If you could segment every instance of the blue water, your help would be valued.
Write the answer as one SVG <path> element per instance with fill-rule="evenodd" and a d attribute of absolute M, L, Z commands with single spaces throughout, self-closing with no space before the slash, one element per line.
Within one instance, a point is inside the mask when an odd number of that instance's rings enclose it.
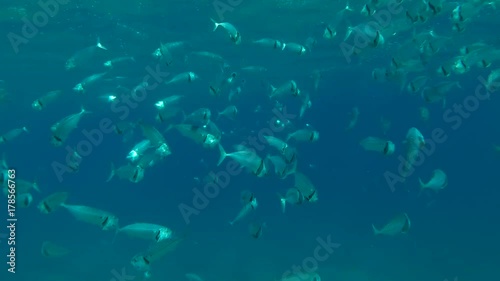
<path fill-rule="evenodd" d="M 283 8 L 270 9 L 261 15 L 275 15 L 266 34 L 266 25 L 230 12 L 225 19 L 238 27 L 243 39 L 241 46 L 234 46 L 222 30 L 212 33 L 210 18 L 217 16 L 210 4 L 174 3 L 168 8 L 152 3 L 169 15 L 127 15 L 111 4 L 109 14 L 78 2 L 66 6 L 26 44 L 21 44 L 17 55 L 7 41 L 2 41 L 0 79 L 4 80 L 13 100 L 0 105 L 0 133 L 26 125 L 30 132 L 0 147 L 10 168 L 16 169 L 17 178 L 37 181 L 42 192 L 33 194 L 34 200 L 30 208 L 16 208 L 16 274 L 7 272 L 7 241 L 1 238 L 2 264 L 1 280 L 117 280 L 115 273 L 124 270 L 136 280 L 144 280 L 142 273 L 131 268 L 130 258 L 148 247 L 147 242 L 120 236 L 112 243 L 114 234 L 76 220 L 63 209 L 45 216 L 35 208 L 39 201 L 54 192 L 67 191 L 70 195 L 67 203 L 90 206 L 111 212 L 119 217 L 121 225 L 137 222 L 161 223 L 188 236 L 177 249 L 153 265 L 151 280 L 185 280 L 184 273 L 196 273 L 206 281 L 230 281 L 279 280 L 284 273 L 313 255 L 319 239 L 330 239 L 341 246 L 319 263 L 317 271 L 323 280 L 361 281 L 434 280 L 499 280 L 499 199 L 497 170 L 499 155 L 493 148 L 500 138 L 496 113 L 500 104 L 495 94 L 485 101 L 456 129 L 443 119 L 443 112 L 473 94 L 480 76 L 486 78 L 498 65 L 497 61 L 488 69 L 473 68 L 469 73 L 451 78 L 460 81 L 462 88 L 450 94 L 443 109 L 440 103 L 427 105 L 420 97 L 401 93 L 397 83 L 380 83 L 371 79 L 370 72 L 376 67 L 386 67 L 391 51 L 374 50 L 367 61 L 357 60 L 349 64 L 342 58 L 336 45 L 323 42 L 320 24 L 311 18 L 315 10 L 322 19 L 326 13 L 319 8 L 308 10 L 306 24 L 295 24 L 288 30 L 271 27 L 274 21 L 278 27 Z M 269 68 L 266 74 L 237 76 L 246 80 L 241 96 L 233 103 L 240 110 L 236 122 L 222 119 L 215 122 L 225 133 L 220 143 L 228 150 L 268 127 L 275 107 L 266 95 L 266 82 L 276 85 L 293 78 L 302 90 L 310 92 L 313 105 L 302 119 L 291 120 L 297 130 L 309 125 L 321 133 L 319 142 L 298 144 L 298 170 L 309 177 L 318 190 L 319 202 L 287 207 L 286 214 L 281 213 L 277 194 L 293 186 L 293 177 L 282 180 L 273 175 L 261 179 L 246 173 L 231 177 L 228 185 L 187 223 L 179 210 L 179 204 L 193 204 L 194 188 L 203 190 L 203 185 L 195 180 L 213 172 L 224 171 L 225 164 L 217 168 L 218 150 L 205 149 L 172 130 L 164 134 L 173 153 L 156 166 L 147 169 L 143 181 L 136 183 L 115 179 L 106 184 L 112 162 L 121 166 L 133 144 L 143 139 L 139 130 L 130 142 L 124 143 L 121 137 L 113 133 L 103 135 L 103 142 L 83 159 L 79 173 L 67 173 L 59 180 L 52 167 L 54 162 L 64 162 L 66 144 L 73 146 L 85 139 L 81 131 L 96 129 L 103 117 L 118 122 L 121 117 L 98 97 L 114 89 L 114 83 L 103 83 L 84 94 L 72 92 L 73 86 L 91 74 L 105 71 L 102 62 L 119 56 L 135 56 L 136 62 L 127 68 L 111 70 L 112 76 L 126 77 L 120 84 L 133 89 L 147 73 L 146 67 L 156 68 L 157 62 L 151 55 L 160 42 L 186 41 L 189 45 L 174 54 L 174 63 L 167 71 L 174 74 L 193 70 L 201 79 L 187 86 L 159 86 L 126 117 L 130 121 L 143 120 L 164 130 L 167 125 L 155 123 L 154 102 L 167 95 L 182 94 L 187 98 L 182 108 L 188 113 L 205 106 L 214 113 L 228 106 L 227 96 L 211 97 L 207 88 L 219 67 L 206 63 L 184 63 L 184 56 L 193 51 L 209 51 L 222 55 L 236 72 L 243 66 L 258 65 Z M 398 183 L 393 192 L 383 176 L 386 171 L 397 173 L 398 155 L 405 155 L 403 142 L 409 127 L 417 127 L 427 139 L 437 127 L 443 129 L 447 136 L 404 183 Z M 419 29 L 435 27 L 458 39 L 448 49 L 433 57 L 432 64 L 456 56 L 455 47 L 485 38 L 495 44 L 492 33 L 477 34 L 483 24 L 472 25 L 460 36 L 443 27 L 448 17 L 442 14 Z M 318 37 L 317 51 L 300 57 L 255 47 L 249 41 L 266 37 L 301 43 L 311 36 Z M 50 145 L 50 127 L 61 118 L 79 111 L 82 105 L 90 111 L 61 148 Z M 95 43 L 97 36 L 109 50 L 83 68 L 70 71 L 64 69 L 65 61 L 77 51 Z M 392 237 L 374 236 L 370 224 L 381 226 L 402 211 L 410 216 L 412 224 L 409 234 Z M 438 167 L 447 173 L 450 185 L 440 192 L 419 195 L 418 178 L 427 179 Z M 397 144 L 395 155 L 387 156 L 362 150 L 358 141 L 368 136 L 384 137 Z M 257 211 L 232 227 L 228 223 L 240 211 L 240 192 L 250 189 L 260 201 Z M 31 102 L 45 93 L 57 89 L 65 92 L 60 100 L 38 113 L 31 108 Z M 46 258 L 39 253 L 42 241 L 51 241 L 70 249 L 70 254 L 62 258 Z M 266 223 L 262 237 L 256 240 L 250 237 L 247 226 L 253 221 Z M 311 74 L 314 69 L 335 68 L 324 73 L 317 91 L 313 92 Z M 2 32 L 20 32 L 24 23 L 4 18 Z M 359 122 L 353 130 L 345 131 L 353 106 L 360 109 Z M 431 111 L 431 121 L 422 122 L 416 109 L 426 105 Z M 297 115 L 300 105 L 292 99 L 284 101 L 287 110 Z M 390 120 L 393 124 L 385 137 L 380 125 L 380 116 Z M 29 15 L 40 9 L 27 5 Z M 272 151 L 267 148 L 258 152 L 261 157 Z M 290 130 L 275 135 L 284 139 Z M 7 217 L 5 197 L 1 208 Z M 2 10 L 19 4 L 6 3 Z M 411 30 L 401 36 L 409 39 Z M 299 20 L 302 13 L 293 10 Z M 262 111 L 253 112 L 260 104 Z"/>

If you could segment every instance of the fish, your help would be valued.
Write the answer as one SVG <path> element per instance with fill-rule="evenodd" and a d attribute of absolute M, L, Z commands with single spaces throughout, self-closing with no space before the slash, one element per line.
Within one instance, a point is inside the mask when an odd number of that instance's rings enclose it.
<path fill-rule="evenodd" d="M 37 206 L 38 210 L 43 214 L 49 214 L 53 212 L 57 209 L 64 204 L 69 196 L 69 192 L 57 192 L 48 196 L 41 201 Z"/>
<path fill-rule="evenodd" d="M 231 120 L 234 120 L 236 117 L 238 113 L 238 111 L 237 107 L 233 105 L 229 105 L 223 110 L 219 112 L 218 111 L 217 119 L 219 119 L 221 115 Z"/>
<path fill-rule="evenodd" d="M 114 215 L 106 211 L 87 206 L 81 205 L 72 205 L 64 203 L 60 205 L 67 210 L 79 221 L 98 226 L 104 231 L 111 230 L 116 230 L 118 227 L 119 218 Z"/>
<path fill-rule="evenodd" d="M 33 197 L 31 193 L 18 193 L 16 200 L 18 202 L 17 206 L 24 208 L 26 208 L 30 206 L 33 201 Z"/>
<path fill-rule="evenodd" d="M 196 73 L 192 72 L 185 72 L 178 74 L 173 77 L 169 80 L 163 83 L 166 85 L 184 83 L 191 83 L 196 80 L 200 78 L 199 77 Z"/>
<path fill-rule="evenodd" d="M 247 216 L 250 212 L 255 211 L 255 210 L 258 206 L 258 204 L 257 200 L 251 192 L 247 191 L 243 191 L 242 194 L 242 202 L 244 203 L 243 207 L 234 219 L 229 222 L 230 225 L 234 225 L 235 223 L 239 221 L 243 218 Z"/>
<path fill-rule="evenodd" d="M 157 242 L 163 241 L 163 240 L 172 238 L 173 231 L 167 227 L 161 225 L 148 223 L 135 223 L 133 224 L 127 225 L 123 227 L 116 230 L 116 234 L 124 233 L 130 237 L 143 239 L 150 240 Z"/>
<path fill-rule="evenodd" d="M 82 108 L 80 112 L 65 117 L 50 127 L 52 135 L 51 143 L 57 147 L 62 145 L 67 139 L 72 131 L 76 129 L 82 117 L 87 114 L 92 113 Z"/>
<path fill-rule="evenodd" d="M 216 147 L 219 143 L 219 138 L 212 134 L 207 130 L 205 126 L 200 126 L 189 124 L 179 124 L 171 126 L 176 129 L 184 136 L 207 148 L 212 148 Z"/>
<path fill-rule="evenodd" d="M 57 258 L 65 256 L 69 254 L 71 252 L 66 248 L 58 245 L 48 241 L 44 241 L 42 244 L 41 249 L 41 253 L 44 257 L 53 258 Z"/>
<path fill-rule="evenodd" d="M 107 72 L 104 72 L 100 73 L 96 73 L 89 76 L 85 78 L 80 82 L 76 84 L 73 88 L 74 91 L 81 94 L 81 93 L 85 93 L 88 89 L 90 87 L 97 83 L 99 81 L 103 79 L 108 73 Z"/>
<path fill-rule="evenodd" d="M 318 194 L 316 188 L 309 178 L 302 173 L 296 171 L 294 175 L 295 177 L 294 188 L 295 188 L 300 191 L 300 192 L 304 198 L 305 201 L 310 202 L 317 202 L 318 200 Z"/>
<path fill-rule="evenodd" d="M 118 168 L 115 168 L 114 163 L 111 163 L 111 171 L 106 181 L 107 182 L 108 182 L 116 176 L 121 179 L 131 181 L 129 182 L 137 183 L 141 181 L 144 177 L 144 171 L 145 173 L 144 167 L 137 165 L 127 164 Z"/>
<path fill-rule="evenodd" d="M 297 142 L 315 142 L 319 140 L 319 132 L 315 130 L 307 129 L 301 129 L 292 133 L 287 136 L 286 141 L 287 142 L 292 139 L 296 141 Z"/>
<path fill-rule="evenodd" d="M 394 153 L 395 149 L 395 144 L 391 141 L 386 140 L 375 137 L 367 137 L 360 142 L 360 144 L 365 150 L 369 151 L 373 151 L 381 153 L 385 155 L 391 155 Z"/>
<path fill-rule="evenodd" d="M 393 236 L 401 234 L 407 234 L 411 226 L 411 223 L 409 218 L 407 214 L 403 213 L 398 215 L 380 229 L 377 229 L 372 223 L 372 228 L 375 235 L 382 235 Z"/>
<path fill-rule="evenodd" d="M 51 91 L 49 92 L 32 102 L 32 108 L 38 111 L 40 111 L 46 108 L 46 106 L 54 102 L 60 97 L 63 92 L 60 90 L 54 90 L 56 91 Z"/>
<path fill-rule="evenodd" d="M 302 204 L 305 200 L 305 199 L 302 193 L 296 188 L 289 188 L 286 192 L 285 196 L 282 196 L 279 192 L 278 194 L 278 198 L 279 196 L 282 212 L 283 213 L 285 213 L 287 204 L 294 205 L 298 205 Z"/>
<path fill-rule="evenodd" d="M 136 62 L 135 58 L 130 56 L 126 56 L 124 57 L 119 57 L 106 61 L 103 65 L 107 68 L 113 68 L 117 66 L 118 65 L 120 65 L 132 62 Z"/>
<path fill-rule="evenodd" d="M 269 48 L 273 49 L 282 50 L 283 48 L 284 43 L 279 40 L 270 38 L 260 38 L 262 39 L 255 40 L 251 43 L 258 45 Z"/>
<path fill-rule="evenodd" d="M 24 179 L 18 178 L 16 180 L 16 192 L 19 193 L 27 193 L 31 191 L 31 190 L 35 190 L 40 193 L 41 191 L 38 184 L 37 180 L 31 181 L 33 182 Z"/>
<path fill-rule="evenodd" d="M 251 237 L 255 239 L 257 239 L 261 237 L 263 233 L 263 229 L 268 226 L 267 225 L 265 222 L 259 223 L 254 222 L 249 225 L 249 232 Z"/>
<path fill-rule="evenodd" d="M 427 87 L 422 90 L 422 98 L 428 103 L 432 103 L 441 102 L 443 103 L 443 107 L 445 107 L 446 103 L 446 97 L 453 87 L 456 87 L 461 89 L 462 87 L 458 81 L 446 81 L 435 85 L 431 87 Z"/>
<path fill-rule="evenodd" d="M 275 174 L 282 179 L 284 179 L 295 172 L 297 168 L 297 161 L 296 161 L 289 163 L 281 156 L 273 156 L 269 155 L 265 158 L 270 161 L 275 168 Z"/>
<path fill-rule="evenodd" d="M 145 139 L 134 145 L 134 146 L 128 153 L 126 158 L 132 162 L 133 163 L 137 161 L 148 149 L 152 147 L 149 139 Z"/>
<path fill-rule="evenodd" d="M 242 167 L 246 168 L 258 177 L 264 177 L 267 173 L 267 168 L 264 159 L 260 158 L 255 152 L 245 147 L 237 147 L 237 151 L 230 153 L 226 153 L 224 149 L 220 143 L 218 145 L 220 153 L 219 160 L 217 166 L 219 166 L 228 156 L 234 160 L 239 163 Z"/>
<path fill-rule="evenodd" d="M 444 171 L 440 170 L 441 169 L 437 169 L 433 171 L 431 178 L 427 183 L 424 183 L 419 177 L 419 182 L 421 191 L 426 190 L 431 190 L 436 192 L 443 189 L 447 187 L 448 183 L 447 176 Z"/>
<path fill-rule="evenodd" d="M 285 50 L 298 55 L 302 55 L 307 52 L 307 51 L 306 47 L 300 44 L 292 42 L 288 42 L 290 43 L 283 43 L 282 51 L 283 50 Z"/>
<path fill-rule="evenodd" d="M 86 64 L 96 55 L 98 51 L 103 50 L 107 52 L 108 48 L 101 44 L 100 39 L 98 36 L 96 44 L 85 48 L 78 51 L 69 58 L 66 62 L 65 66 L 66 70 L 71 70 L 82 66 Z"/>
<path fill-rule="evenodd" d="M 237 45 L 241 44 L 242 38 L 241 40 L 241 35 L 237 29 L 231 23 L 225 22 L 216 22 L 215 20 L 211 19 L 211 20 L 214 25 L 213 31 L 215 32 L 218 28 L 218 27 L 222 27 L 228 34 L 230 39 L 233 43 Z"/>
<path fill-rule="evenodd" d="M 28 129 L 26 127 L 23 127 L 19 128 L 13 129 L 4 134 L 0 135 L 0 144 L 3 143 L 11 142 L 22 134 L 25 133 L 29 133 Z"/>
<path fill-rule="evenodd" d="M 404 178 L 412 174 L 414 170 L 413 166 L 416 160 L 419 156 L 420 150 L 424 147 L 426 143 L 424 138 L 421 132 L 417 128 L 413 127 L 408 130 L 404 143 L 406 147 L 406 158 L 403 164 L 403 173 L 402 175 Z"/>
<path fill-rule="evenodd" d="M 166 239 L 159 242 L 155 243 L 151 246 L 145 251 L 141 253 L 134 255 L 131 260 L 131 264 L 135 269 L 139 271 L 144 272 L 145 277 L 149 278 L 151 274 L 150 272 L 152 264 L 160 259 L 167 254 L 175 250 L 179 244 L 185 240 L 186 234 L 178 237 L 174 237 L 170 239 Z"/>
<path fill-rule="evenodd" d="M 271 89 L 270 99 L 280 98 L 286 96 L 299 96 L 300 94 L 300 90 L 297 86 L 297 83 L 293 80 L 289 80 L 283 84 L 278 87 L 277 88 L 272 85 L 270 85 Z"/>
<path fill-rule="evenodd" d="M 163 158 L 169 156 L 171 153 L 170 147 L 168 145 L 164 136 L 153 126 L 140 121 L 139 125 L 142 130 L 144 137 L 148 139 L 149 140 L 151 145 L 159 155 Z"/>

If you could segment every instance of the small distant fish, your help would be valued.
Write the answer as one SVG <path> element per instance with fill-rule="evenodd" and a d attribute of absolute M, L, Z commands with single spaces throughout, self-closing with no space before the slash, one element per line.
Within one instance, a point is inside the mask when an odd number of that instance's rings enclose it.
<path fill-rule="evenodd" d="M 61 146 L 66 140 L 71 132 L 76 129 L 80 121 L 82 116 L 91 113 L 82 108 L 80 112 L 75 114 L 70 115 L 62 119 L 53 125 L 51 126 L 52 136 L 52 141 L 51 141 L 54 146 Z"/>
<path fill-rule="evenodd" d="M 148 223 L 135 223 L 123 227 L 117 230 L 115 234 L 124 233 L 130 237 L 143 239 L 150 240 L 157 242 L 163 241 L 163 240 L 172 238 L 172 234 L 173 234 L 172 230 L 167 227 L 160 225 Z"/>
<path fill-rule="evenodd" d="M 309 178 L 302 173 L 298 172 L 295 172 L 294 177 L 295 175 L 295 180 L 294 187 L 298 190 L 299 190 L 302 195 L 303 196 L 305 201 L 310 202 L 317 202 L 318 200 L 318 193 L 316 188 Z"/>
<path fill-rule="evenodd" d="M 100 39 L 98 36 L 96 44 L 83 49 L 77 52 L 66 61 L 66 70 L 70 70 L 79 67 L 88 63 L 94 56 L 99 50 L 108 50 L 106 47 L 101 44 Z"/>
<path fill-rule="evenodd" d="M 109 60 L 104 63 L 104 66 L 108 68 L 113 68 L 117 65 L 126 63 L 127 62 L 134 62 L 136 61 L 134 57 L 129 56 L 127 57 L 120 57 Z"/>
<path fill-rule="evenodd" d="M 279 40 L 268 38 L 261 38 L 263 39 L 254 40 L 253 43 L 264 47 L 281 50 L 283 49 L 283 42 L 279 41 Z"/>
<path fill-rule="evenodd" d="M 30 206 L 33 200 L 33 196 L 29 193 L 21 193 L 17 195 L 16 201 L 18 202 L 18 206 L 21 207 L 26 208 Z"/>
<path fill-rule="evenodd" d="M 103 230 L 116 230 L 118 227 L 118 218 L 114 215 L 108 212 L 94 208 L 86 206 L 80 205 L 76 205 L 62 204 L 61 206 L 68 210 L 76 219 L 80 221 L 98 226 Z"/>
<path fill-rule="evenodd" d="M 220 157 L 217 166 L 219 166 L 228 156 L 234 160 L 239 163 L 242 167 L 246 168 L 250 171 L 255 175 L 259 177 L 264 177 L 267 173 L 267 168 L 264 159 L 260 158 L 255 152 L 245 147 L 237 147 L 237 151 L 230 153 L 226 153 L 223 147 L 219 144 Z"/>
<path fill-rule="evenodd" d="M 303 195 L 297 188 L 289 188 L 286 192 L 285 196 L 282 196 L 279 192 L 278 195 L 280 201 L 282 212 L 285 213 L 287 204 L 294 205 L 298 205 L 302 204 L 305 200 L 305 199 Z"/>
<path fill-rule="evenodd" d="M 52 91 L 37 99 L 32 103 L 32 108 L 39 111 L 43 110 L 47 105 L 52 103 L 57 99 L 59 98 L 62 93 L 62 91 L 58 90 L 54 91 Z"/>
<path fill-rule="evenodd" d="M 270 98 L 274 99 L 277 98 L 281 98 L 287 96 L 299 96 L 300 94 L 300 90 L 297 86 L 297 84 L 294 80 L 290 80 L 277 87 L 277 88 L 272 85 L 271 86 L 271 91 Z"/>
<path fill-rule="evenodd" d="M 231 226 L 232 225 L 248 215 L 249 213 L 253 211 L 258 207 L 258 203 L 257 200 L 251 192 L 247 191 L 243 191 L 241 197 L 243 205 L 244 203 L 243 207 L 238 214 L 233 220 L 229 222 Z"/>
<path fill-rule="evenodd" d="M 431 190 L 436 192 L 443 189 L 447 187 L 448 183 L 447 176 L 442 170 L 438 169 L 437 169 L 433 171 L 431 179 L 426 183 L 424 183 L 419 177 L 419 182 L 421 191 L 426 190 Z"/>
<path fill-rule="evenodd" d="M 237 45 L 239 45 L 241 42 L 241 36 L 239 32 L 232 24 L 227 22 L 223 22 L 219 23 L 212 19 L 211 20 L 214 25 L 213 31 L 215 31 L 217 30 L 219 26 L 225 29 L 228 34 L 231 41 Z"/>
<path fill-rule="evenodd" d="M 41 250 L 41 254 L 45 257 L 53 258 L 62 257 L 67 255 L 71 252 L 66 248 L 58 245 L 48 241 L 44 241 L 42 244 Z"/>
<path fill-rule="evenodd" d="M 151 276 L 150 272 L 152 264 L 167 254 L 175 250 L 180 243 L 185 240 L 185 235 L 179 237 L 175 237 L 171 239 L 166 239 L 159 242 L 153 244 L 149 249 L 144 252 L 137 254 L 131 259 L 131 263 L 134 268 L 139 271 L 144 272 L 145 277 L 148 278 Z"/>
<path fill-rule="evenodd" d="M 232 105 L 230 105 L 225 108 L 225 109 L 218 113 L 217 120 L 220 116 L 224 116 L 232 120 L 234 120 L 237 114 L 238 114 L 238 110 L 236 106 Z"/>
<path fill-rule="evenodd" d="M 254 223 L 256 222 L 249 224 L 249 230 L 250 236 L 256 239 L 260 238 L 262 236 L 263 230 L 266 226 L 266 224 L 265 222 L 261 223 Z"/>
<path fill-rule="evenodd" d="M 184 72 L 175 76 L 168 81 L 164 82 L 165 85 L 173 84 L 186 83 L 190 83 L 198 79 L 199 77 L 196 73 L 192 72 Z"/>
<path fill-rule="evenodd" d="M 106 181 L 107 182 L 111 181 L 115 176 L 116 175 L 121 179 L 127 180 L 131 182 L 136 183 L 141 182 L 144 177 L 144 172 L 145 172 L 143 167 L 138 165 L 127 164 L 116 169 L 113 163 L 111 163 L 111 171 Z"/>
<path fill-rule="evenodd" d="M 307 52 L 307 51 L 306 47 L 300 44 L 291 42 L 289 43 L 283 43 L 282 51 L 283 50 L 285 50 L 298 55 L 302 55 Z"/>
<path fill-rule="evenodd" d="M 373 151 L 381 153 L 385 155 L 391 155 L 394 153 L 395 149 L 395 145 L 393 142 L 374 137 L 367 137 L 360 142 L 360 144 L 365 150 L 369 151 Z"/>
<path fill-rule="evenodd" d="M 411 225 L 410 219 L 406 213 L 402 213 L 394 218 L 388 223 L 380 229 L 377 229 L 372 223 L 372 228 L 374 232 L 375 235 L 386 235 L 391 236 L 408 233 L 409 229 L 410 229 Z"/>
<path fill-rule="evenodd" d="M 350 114 L 351 114 L 351 120 L 350 120 L 348 125 L 346 129 L 347 130 L 351 130 L 357 125 L 360 113 L 359 108 L 357 107 L 353 107 Z"/>
<path fill-rule="evenodd" d="M 143 140 L 136 144 L 134 146 L 128 153 L 126 158 L 130 160 L 133 163 L 137 161 L 148 149 L 152 147 L 151 144 L 150 140 L 146 139 Z"/>
<path fill-rule="evenodd" d="M 48 214 L 53 212 L 63 204 L 65 203 L 70 193 L 66 192 L 57 192 L 48 196 L 41 201 L 37 206 L 40 212 L 44 214 Z"/>
<path fill-rule="evenodd" d="M 13 130 L 7 132 L 7 133 L 0 135 L 0 144 L 2 143 L 11 142 L 22 134 L 24 133 L 28 133 L 29 132 L 27 128 L 26 127 L 22 127 L 22 128 L 13 129 Z"/>
<path fill-rule="evenodd" d="M 314 130 L 308 129 L 302 129 L 294 132 L 288 135 L 286 140 L 287 142 L 292 139 L 296 141 L 297 142 L 314 142 L 318 141 L 319 137 L 319 132 Z"/>

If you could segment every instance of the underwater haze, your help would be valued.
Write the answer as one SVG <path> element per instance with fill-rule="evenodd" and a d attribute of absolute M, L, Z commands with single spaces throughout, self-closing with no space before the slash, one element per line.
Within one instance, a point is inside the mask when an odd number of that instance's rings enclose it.
<path fill-rule="evenodd" d="M 109 1 L 64 0 L 10 1 L 0 2 L 0 28 L 4 39 L 0 44 L 0 140 L 3 225 L 0 229 L 1 280 L 76 281 L 332 281 L 445 281 L 499 280 L 500 197 L 498 171 L 500 160 L 500 131 L 497 124 L 500 81 L 499 1 L 391 0 L 268 0 L 179 0 Z"/>

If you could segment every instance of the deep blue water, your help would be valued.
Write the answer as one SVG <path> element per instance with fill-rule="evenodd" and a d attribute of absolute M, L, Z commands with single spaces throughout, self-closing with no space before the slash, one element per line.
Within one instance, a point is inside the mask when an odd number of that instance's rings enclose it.
<path fill-rule="evenodd" d="M 15 168 L 18 178 L 38 181 L 42 194 L 34 193 L 31 207 L 16 209 L 16 274 L 8 273 L 4 262 L 0 280 L 114 280 L 113 272 L 124 269 L 140 281 L 144 277 L 130 266 L 130 258 L 148 246 L 147 242 L 120 236 L 112 243 L 114 234 L 75 220 L 63 209 L 46 216 L 37 211 L 36 204 L 47 195 L 59 191 L 70 192 L 68 203 L 103 209 L 118 215 L 121 225 L 137 222 L 156 222 L 188 235 L 179 247 L 152 267 L 152 280 L 183 280 L 186 273 L 197 273 L 205 280 L 277 280 L 283 273 L 313 254 L 318 238 L 328 238 L 342 245 L 318 266 L 318 272 L 324 280 L 498 280 L 499 227 L 498 155 L 493 148 L 500 138 L 496 113 L 500 105 L 494 92 L 489 100 L 481 101 L 478 108 L 455 130 L 443 117 L 443 112 L 473 94 L 480 76 L 486 78 L 498 65 L 497 61 L 488 69 L 473 68 L 469 73 L 451 78 L 459 81 L 463 88 L 449 94 L 445 109 L 439 104 L 427 104 L 418 96 L 401 93 L 397 83 L 379 83 L 369 76 L 374 67 L 386 67 L 391 52 L 375 51 L 371 60 L 346 63 L 334 48 L 321 40 L 322 29 L 314 30 L 314 24 L 284 31 L 270 29 L 266 35 L 260 32 L 265 29 L 232 14 L 225 19 L 237 25 L 245 40 L 269 37 L 291 42 L 304 42 L 307 37 L 319 35 L 317 52 L 301 57 L 258 48 L 245 41 L 239 46 L 233 46 L 222 30 L 212 33 L 209 18 L 215 16 L 211 7 L 184 7 L 178 17 L 139 17 L 108 14 L 74 8 L 63 11 L 15 54 L 5 41 L 2 47 L 0 75 L 13 99 L 0 105 L 0 133 L 26 125 L 30 132 L 0 147 L 10 168 Z M 226 97 L 210 97 L 208 87 L 219 67 L 206 63 L 183 63 L 184 56 L 193 51 L 209 51 L 222 55 L 235 71 L 246 65 L 262 65 L 269 69 L 266 74 L 237 76 L 246 81 L 242 94 L 234 103 L 240 111 L 236 121 L 220 120 L 215 122 L 224 133 L 221 144 L 228 150 L 267 127 L 274 105 L 267 96 L 266 83 L 278 84 L 293 78 L 302 90 L 311 93 L 312 106 L 303 119 L 292 119 L 295 129 L 303 128 L 308 124 L 321 133 L 319 142 L 299 144 L 298 170 L 310 177 L 318 190 L 319 202 L 300 206 L 288 206 L 285 214 L 281 213 L 277 194 L 294 185 L 292 177 L 282 180 L 273 175 L 261 178 L 245 173 L 230 178 L 230 183 L 186 224 L 179 210 L 179 203 L 192 204 L 193 188 L 204 188 L 194 178 L 202 178 L 211 171 L 223 171 L 225 166 L 216 167 L 219 151 L 202 148 L 174 131 L 164 133 L 173 154 L 154 167 L 148 168 L 143 181 L 136 183 L 115 179 L 105 183 L 112 162 L 120 166 L 134 143 L 143 139 L 139 130 L 127 144 L 114 133 L 104 135 L 103 140 L 82 162 L 79 173 L 67 174 L 59 181 L 51 166 L 55 161 L 63 162 L 66 155 L 64 148 L 50 145 L 50 126 L 65 116 L 78 112 L 82 105 L 93 113 L 83 118 L 66 143 L 72 147 L 83 140 L 82 130 L 94 130 L 104 117 L 119 122 L 120 114 L 113 113 L 109 105 L 97 98 L 113 89 L 115 83 L 103 83 L 84 94 L 73 93 L 72 87 L 88 75 L 105 71 L 101 64 L 108 59 L 127 55 L 136 57 L 136 62 L 126 68 L 112 70 L 110 76 L 124 76 L 123 85 L 133 89 L 147 73 L 145 69 L 157 65 L 151 54 L 161 43 L 180 40 L 188 42 L 188 46 L 174 53 L 174 63 L 167 71 L 173 74 L 195 71 L 201 79 L 188 86 L 161 86 L 150 93 L 126 119 L 132 121 L 141 119 L 164 130 L 167 125 L 155 123 L 154 101 L 171 94 L 185 94 L 184 110 L 189 113 L 200 107 L 209 107 L 214 114 L 229 104 Z M 427 139 L 437 127 L 443 129 L 447 136 L 404 183 L 398 184 L 393 192 L 384 179 L 384 171 L 397 172 L 399 155 L 404 155 L 404 138 L 409 127 L 417 127 Z M 63 64 L 75 52 L 94 43 L 98 36 L 109 50 L 81 69 L 66 72 Z M 399 212 L 408 212 L 413 226 L 408 234 L 394 237 L 374 236 L 370 224 L 381 226 Z M 388 138 L 396 144 L 396 154 L 387 157 L 362 150 L 358 141 L 368 136 Z M 450 185 L 440 192 L 419 195 L 418 178 L 427 179 L 438 167 L 447 173 Z M 234 226 L 227 224 L 241 208 L 239 196 L 242 190 L 251 190 L 259 200 L 259 206 L 254 214 Z M 473 25 L 441 54 L 433 56 L 433 64 L 448 59 L 459 44 L 478 42 L 480 36 Z M 31 109 L 31 101 L 56 88 L 65 92 L 59 100 L 40 113 Z M 45 258 L 40 253 L 41 243 L 48 240 L 67 247 L 72 252 L 64 258 Z M 248 235 L 248 224 L 253 221 L 267 222 L 262 237 L 255 241 Z M 311 70 L 335 67 L 335 71 L 323 73 L 317 93 L 312 90 Z M 353 106 L 360 109 L 359 122 L 353 130 L 345 132 Z M 426 105 L 432 114 L 428 122 L 420 120 L 417 109 Z M 393 124 L 385 137 L 380 124 L 380 116 L 390 120 Z M 286 109 L 296 114 L 300 106 L 295 100 L 285 100 Z M 20 30 L 21 23 L 6 21 L 2 31 Z M 441 28 L 446 15 L 429 22 Z M 8 250 L 3 238 L 1 244 L 3 261 Z M 271 150 L 267 148 L 258 154 L 263 157 Z M 485 30 L 484 38 L 495 41 Z M 289 131 L 275 135 L 285 138 Z M 263 110 L 253 112 L 259 104 Z"/>

